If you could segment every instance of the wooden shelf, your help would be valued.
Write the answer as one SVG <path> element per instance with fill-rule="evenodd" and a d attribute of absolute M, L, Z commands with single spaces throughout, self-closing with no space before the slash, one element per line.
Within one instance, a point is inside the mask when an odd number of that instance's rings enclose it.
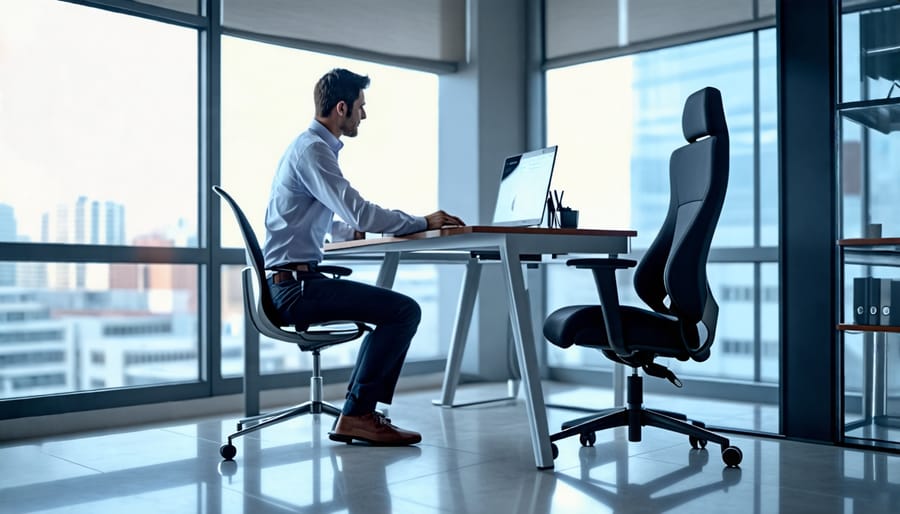
<path fill-rule="evenodd" d="M 900 245 L 900 237 L 889 237 L 885 238 L 856 238 L 842 239 L 837 241 L 838 246 L 885 246 Z"/>
<path fill-rule="evenodd" d="M 900 333 L 900 326 L 874 325 L 862 325 L 841 323 L 837 327 L 838 330 L 843 331 L 875 332 L 885 332 Z"/>

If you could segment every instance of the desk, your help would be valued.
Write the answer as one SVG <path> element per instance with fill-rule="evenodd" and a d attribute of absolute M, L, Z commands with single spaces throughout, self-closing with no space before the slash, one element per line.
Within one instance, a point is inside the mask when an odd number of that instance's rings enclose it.
<path fill-rule="evenodd" d="M 452 405 L 459 376 L 463 353 L 476 298 L 483 259 L 498 260 L 503 270 L 510 308 L 510 318 L 529 420 L 535 460 L 539 470 L 554 467 L 536 351 L 536 338 L 533 332 L 528 298 L 521 264 L 533 259 L 540 260 L 570 253 L 619 255 L 629 252 L 629 237 L 637 236 L 635 231 L 624 230 L 551 229 L 469 226 L 421 232 L 402 237 L 390 237 L 333 243 L 325 246 L 326 257 L 380 255 L 384 258 L 375 284 L 391 288 L 401 257 L 422 252 L 447 252 L 462 254 L 466 267 L 443 383 L 441 405 Z"/>

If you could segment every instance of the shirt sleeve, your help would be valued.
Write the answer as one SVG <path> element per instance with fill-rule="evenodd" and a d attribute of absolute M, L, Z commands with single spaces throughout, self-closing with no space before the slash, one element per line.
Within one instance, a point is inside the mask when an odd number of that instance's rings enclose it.
<path fill-rule="evenodd" d="M 333 220 L 331 229 L 332 241 L 333 242 L 349 241 L 354 239 L 356 231 L 351 226 L 344 222 L 339 220 Z"/>
<path fill-rule="evenodd" d="M 313 196 L 346 222 L 350 229 L 362 232 L 370 232 L 400 235 L 425 230 L 428 224 L 424 217 L 410 215 L 402 211 L 386 209 L 364 199 L 342 174 L 334 155 L 328 146 L 323 142 L 310 144 L 303 152 L 299 159 L 300 163 L 297 170 L 304 184 Z M 338 233 L 333 233 L 336 239 Z"/>

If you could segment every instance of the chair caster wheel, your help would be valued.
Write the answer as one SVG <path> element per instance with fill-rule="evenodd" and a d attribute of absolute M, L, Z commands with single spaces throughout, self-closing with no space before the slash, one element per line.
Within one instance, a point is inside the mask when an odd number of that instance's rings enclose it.
<path fill-rule="evenodd" d="M 229 443 L 226 443 L 220 447 L 220 454 L 225 460 L 230 461 L 236 456 L 237 450 L 235 446 Z"/>
<path fill-rule="evenodd" d="M 555 443 L 551 443 L 551 445 L 552 459 L 555 460 L 559 455 L 559 451 L 558 447 Z"/>
<path fill-rule="evenodd" d="M 700 439 L 694 436 L 689 436 L 689 440 L 692 448 L 697 449 L 704 449 L 707 445 L 708 441 L 704 439 Z"/>
<path fill-rule="evenodd" d="M 581 433 L 579 439 L 582 446 L 587 447 L 593 447 L 596 441 L 596 435 L 594 431 L 589 432 Z"/>
<path fill-rule="evenodd" d="M 741 462 L 743 457 L 742 452 L 738 447 L 733 446 L 729 446 L 722 450 L 722 458 L 725 464 L 729 467 L 735 468 L 738 467 Z"/>

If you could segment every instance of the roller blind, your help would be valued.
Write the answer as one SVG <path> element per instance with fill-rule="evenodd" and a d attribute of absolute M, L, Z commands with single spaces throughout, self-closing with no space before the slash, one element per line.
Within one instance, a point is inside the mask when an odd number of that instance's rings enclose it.
<path fill-rule="evenodd" d="M 465 60 L 466 25 L 465 20 L 466 0 L 223 0 L 223 27 L 256 34 L 348 48 L 392 56 L 457 63 Z"/>
<path fill-rule="evenodd" d="M 199 14 L 200 12 L 198 0 L 136 0 L 140 3 L 143 3 L 153 5 L 178 11 L 190 14 Z"/>
<path fill-rule="evenodd" d="M 545 58 L 552 59 L 624 47 L 659 39 L 696 34 L 698 38 L 706 37 L 711 31 L 732 27 L 739 32 L 743 24 L 774 16 L 776 0 L 545 0 Z"/>

